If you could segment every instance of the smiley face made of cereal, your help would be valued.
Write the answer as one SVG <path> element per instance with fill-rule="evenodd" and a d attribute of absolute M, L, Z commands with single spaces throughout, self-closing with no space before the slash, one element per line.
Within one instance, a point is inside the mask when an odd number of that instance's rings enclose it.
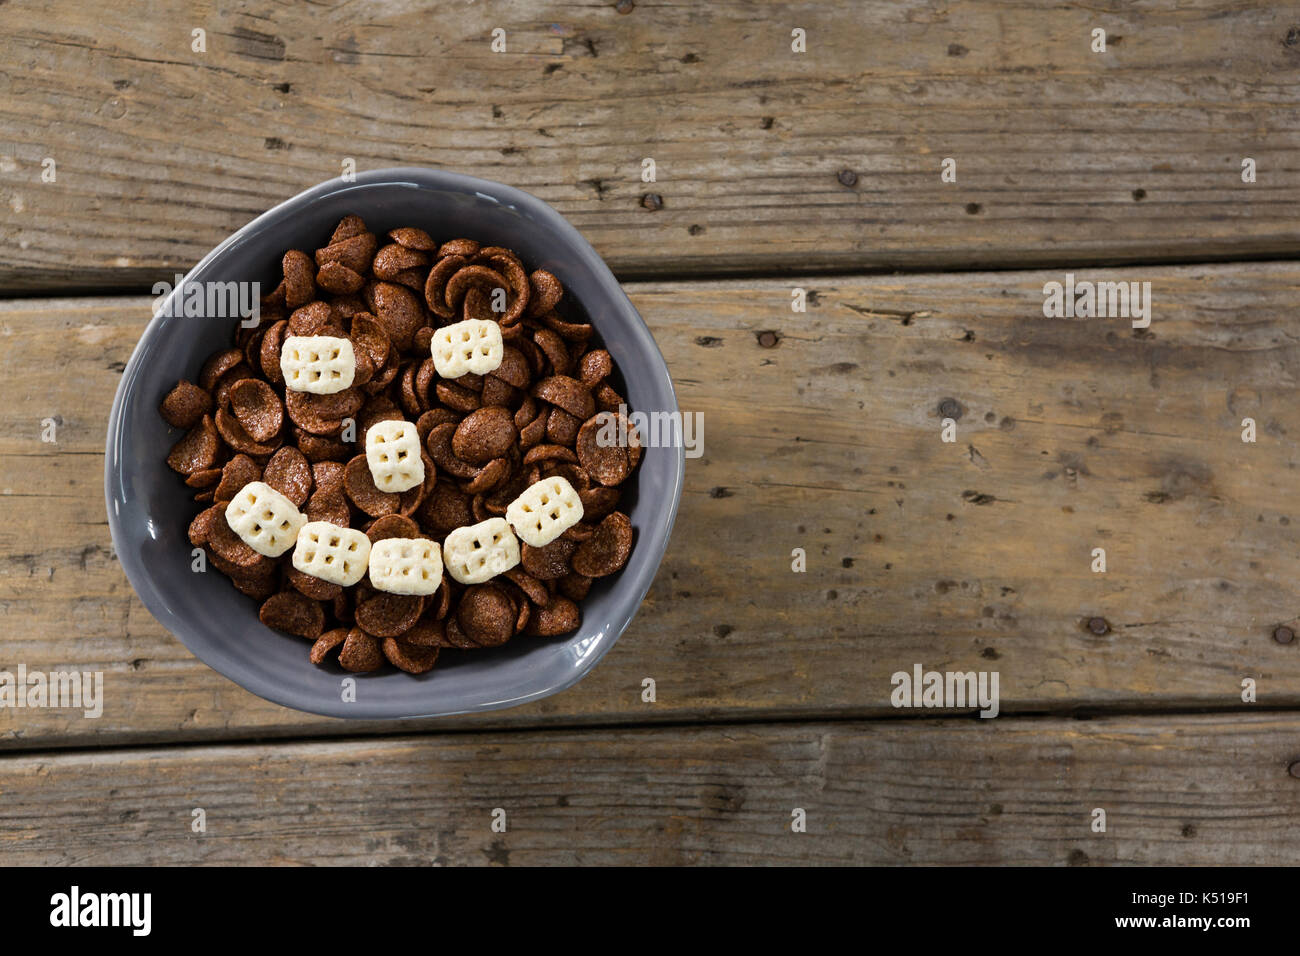
<path fill-rule="evenodd" d="M 186 431 L 166 457 L 202 507 L 189 526 L 189 540 L 258 607 L 264 624 L 310 640 L 309 662 L 361 672 L 391 666 L 414 674 L 430 670 L 440 657 L 573 632 L 581 625 L 581 605 L 596 578 L 614 575 L 628 562 L 636 536 L 619 500 L 643 453 L 617 385 L 617 369 L 589 323 L 568 316 L 563 287 L 547 270 L 530 271 L 512 250 L 406 226 L 378 236 L 358 216 L 345 216 L 314 254 L 293 250 L 282 261 L 283 280 L 263 302 L 257 327 L 232 327 L 232 344 L 210 356 L 191 381 L 181 379 L 163 399 L 160 412 L 169 425 Z M 597 439 L 605 433 L 629 436 L 616 445 Z"/>

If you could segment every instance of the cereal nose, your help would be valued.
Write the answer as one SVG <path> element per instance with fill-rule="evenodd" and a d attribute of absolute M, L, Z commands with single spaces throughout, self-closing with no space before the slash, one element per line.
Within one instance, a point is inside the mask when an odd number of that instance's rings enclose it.
<path fill-rule="evenodd" d="M 366 435 L 366 461 L 374 486 L 388 492 L 401 492 L 420 486 L 426 478 L 418 431 L 413 423 L 406 421 L 383 421 L 371 426 Z"/>

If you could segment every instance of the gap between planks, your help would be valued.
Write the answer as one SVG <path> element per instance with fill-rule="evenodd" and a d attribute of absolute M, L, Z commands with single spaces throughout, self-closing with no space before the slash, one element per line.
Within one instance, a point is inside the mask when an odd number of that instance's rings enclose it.
<path fill-rule="evenodd" d="M 1129 258 L 1122 255 L 1022 257 L 1012 264 L 1004 260 L 974 261 L 930 267 L 911 265 L 864 267 L 819 267 L 800 262 L 795 269 L 709 267 L 706 262 L 697 269 L 613 269 L 615 277 L 620 284 L 640 285 L 690 283 L 719 284 L 731 282 L 750 282 L 851 279 L 888 277 L 901 279 L 968 274 L 1010 274 L 1061 269 L 1067 271 L 1101 268 L 1143 269 L 1182 268 L 1241 265 L 1283 265 L 1300 262 L 1300 255 L 1263 252 L 1256 254 L 1229 254 L 1190 257 L 1150 255 Z M 146 297 L 153 298 L 152 285 L 160 273 L 166 272 L 165 280 L 171 281 L 178 270 L 150 269 L 140 271 L 141 278 L 128 284 L 83 286 L 67 283 L 52 287 L 20 288 L 0 286 L 0 303 L 39 300 Z"/>
<path fill-rule="evenodd" d="M 397 725 L 389 730 L 304 733 L 300 726 L 282 735 L 271 733 L 218 736 L 202 731 L 187 739 L 170 734 L 156 737 L 136 733 L 124 740 L 70 737 L 67 745 L 47 741 L 38 747 L 6 747 L 0 750 L 0 767 L 6 758 L 50 755 L 65 756 L 232 747 L 320 745 L 402 740 L 510 734 L 618 733 L 655 732 L 674 730 L 778 727 L 791 728 L 813 725 L 891 727 L 906 722 L 962 726 L 971 721 L 992 723 L 1010 721 L 1020 724 L 1041 721 L 1089 723 L 1106 720 L 1138 720 L 1155 722 L 1203 717 L 1300 716 L 1300 706 L 1255 705 L 1247 709 L 1233 705 L 1180 707 L 1156 705 L 1151 708 L 1088 706 L 1000 712 L 996 718 L 981 718 L 977 711 L 937 713 L 938 709 L 901 709 L 883 712 L 876 709 L 832 709 L 815 713 L 732 715 L 723 720 L 668 718 L 662 720 L 598 721 L 573 720 L 531 724 L 451 724 L 441 727 L 411 719 L 409 730 Z"/>

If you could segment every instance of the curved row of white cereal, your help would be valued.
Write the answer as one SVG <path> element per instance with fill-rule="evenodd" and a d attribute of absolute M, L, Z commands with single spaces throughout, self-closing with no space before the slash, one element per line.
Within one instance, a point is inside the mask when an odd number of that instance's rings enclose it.
<path fill-rule="evenodd" d="M 372 543 L 364 532 L 323 521 L 310 521 L 282 494 L 259 480 L 245 485 L 225 508 L 225 521 L 248 546 L 264 556 L 279 557 L 293 547 L 292 564 L 300 573 L 343 586 L 357 585 L 369 571 L 371 583 L 377 590 L 406 595 L 432 595 L 440 585 L 444 566 L 440 544 L 425 538 L 408 539 L 394 538 Z M 515 566 L 519 561 L 519 546 L 504 519 L 495 518 L 478 525 L 456 529 L 446 539 L 449 556 L 448 572 L 462 584 L 480 583 Z"/>
<path fill-rule="evenodd" d="M 431 594 L 436 591 L 444 569 L 461 584 L 480 584 L 515 567 L 520 561 L 519 538 L 534 547 L 545 547 L 583 517 L 581 499 L 564 477 L 553 476 L 533 484 L 507 507 L 507 518 L 495 517 L 450 531 L 442 547 L 428 539 L 385 539 L 372 545 L 365 533 L 322 521 L 308 521 L 286 497 L 261 481 L 249 482 L 226 508 L 226 521 L 245 543 L 261 554 L 276 558 L 293 546 L 292 564 L 300 572 L 343 586 L 354 586 L 369 572 L 374 588 L 396 594 Z"/>

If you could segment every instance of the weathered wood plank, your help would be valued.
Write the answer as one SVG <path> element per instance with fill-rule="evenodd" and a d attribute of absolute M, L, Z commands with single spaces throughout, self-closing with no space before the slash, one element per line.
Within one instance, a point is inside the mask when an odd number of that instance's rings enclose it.
<path fill-rule="evenodd" d="M 624 17 L 606 0 L 559 3 L 270 4 L 248 0 L 198 12 L 180 0 L 161 0 L 144 19 L 128 4 L 47 3 L 37 18 L 21 3 L 0 9 L 0 284 L 6 290 L 141 288 L 190 265 L 225 236 L 273 204 L 340 172 L 347 156 L 363 169 L 411 163 L 459 170 L 529 189 L 569 216 L 624 277 L 678 276 L 687 271 L 1023 267 L 1097 260 L 1166 260 L 1295 254 L 1300 57 L 1291 10 L 1242 0 L 1045 8 L 1032 0 L 978 0 L 955 7 L 919 0 L 804 5 L 639 3 Z M 1109 31 L 1106 53 L 1089 52 L 1095 27 Z M 957 183 L 940 182 L 940 162 L 957 159 Z M 1258 162 L 1258 183 L 1241 182 L 1242 158 Z M 791 52 L 793 28 L 807 30 L 807 53 Z M 640 180 L 645 157 L 657 161 L 658 182 Z M 506 30 L 506 53 L 491 52 L 492 29 Z M 206 53 L 190 49 L 194 28 L 207 30 Z M 56 161 L 57 182 L 41 182 L 46 158 Z M 657 212 L 641 205 L 649 191 L 663 197 Z"/>
<path fill-rule="evenodd" d="M 793 315 L 788 287 L 773 281 L 630 285 L 628 290 L 665 352 L 684 410 L 704 414 L 704 457 L 690 461 L 676 533 L 648 601 L 622 641 L 582 685 L 537 704 L 440 727 L 889 714 L 890 676 L 918 664 L 941 670 L 998 670 L 1003 712 L 1106 708 L 1239 707 L 1242 678 L 1254 678 L 1263 705 L 1300 707 L 1300 645 L 1274 642 L 1274 626 L 1300 617 L 1291 487 L 1299 458 L 1296 398 L 1300 350 L 1288 316 L 1300 285 L 1300 264 L 1110 271 L 1103 278 L 1151 280 L 1155 321 L 1140 333 L 1123 320 L 1042 318 L 1043 272 L 808 280 L 810 311 Z M 196 661 L 142 609 L 112 556 L 102 500 L 101 447 L 112 392 L 148 311 L 144 299 L 19 300 L 0 304 L 0 600 L 5 615 L 0 668 L 103 670 L 108 702 L 97 721 L 67 710 L 0 710 L 0 747 L 340 732 L 342 726 L 257 701 Z M 958 415 L 956 443 L 940 441 L 940 407 Z M 57 445 L 40 443 L 40 421 L 61 419 Z M 1246 415 L 1258 421 L 1258 444 L 1239 440 Z M 658 703 L 641 702 L 644 677 L 658 681 Z M 807 550 L 807 573 L 791 573 L 793 548 Z M 1096 547 L 1107 549 L 1107 573 L 1090 570 Z M 1107 622 L 1101 635 L 1084 626 L 1094 616 Z M 760 331 L 775 332 L 775 347 L 762 347 Z"/>
<path fill-rule="evenodd" d="M 1239 715 L 1228 717 L 912 721 L 471 734 L 267 745 L 214 746 L 0 757 L 0 852 L 8 865 L 182 864 L 505 865 L 589 864 L 1293 864 L 1300 852 L 1300 782 L 1286 771 L 1300 751 L 1300 719 L 1290 715 Z M 807 833 L 790 831 L 795 808 L 806 811 Z M 192 832 L 195 808 L 204 809 L 207 833 Z M 496 809 L 505 811 L 506 833 L 490 829 Z M 1105 810 L 1105 833 L 1091 829 L 1097 808 Z"/>

